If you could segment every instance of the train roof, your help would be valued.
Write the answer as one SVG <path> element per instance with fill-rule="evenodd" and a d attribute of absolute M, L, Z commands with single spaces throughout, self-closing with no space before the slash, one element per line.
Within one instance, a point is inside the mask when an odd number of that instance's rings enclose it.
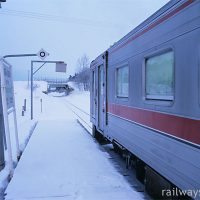
<path fill-rule="evenodd" d="M 167 13 L 173 8 L 178 6 L 184 2 L 191 1 L 189 0 L 171 0 L 162 7 L 154 13 L 144 21 L 123 37 L 118 41 L 113 44 L 108 50 L 114 49 L 115 48 L 119 45 L 126 40 L 127 40 L 132 36 L 138 32 L 145 28 L 153 22 L 158 19 L 163 15 Z"/>
<path fill-rule="evenodd" d="M 106 50 L 109 52 L 115 51 L 118 47 L 123 46 L 124 43 L 129 40 L 134 36 L 138 34 L 149 27 L 150 26 L 164 16 L 168 15 L 174 8 L 174 10 L 180 6 L 181 5 L 185 3 L 185 4 L 189 4 L 193 2 L 195 0 L 171 0 L 154 13 L 144 21 L 123 37 L 109 48 Z M 94 67 L 98 62 L 104 54 L 106 52 L 104 52 L 98 56 L 91 64 L 91 67 Z"/>

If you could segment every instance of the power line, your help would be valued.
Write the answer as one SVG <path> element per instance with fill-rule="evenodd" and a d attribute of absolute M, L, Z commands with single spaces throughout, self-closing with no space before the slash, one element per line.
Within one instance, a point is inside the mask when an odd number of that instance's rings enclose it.
<path fill-rule="evenodd" d="M 35 19 L 45 21 L 51 21 L 65 23 L 69 23 L 85 25 L 89 26 L 104 27 L 108 27 L 115 28 L 120 26 L 115 24 L 114 24 L 107 21 L 94 21 L 87 19 L 71 18 L 63 16 L 59 16 L 53 15 L 45 14 L 34 12 L 21 11 L 15 10 L 14 10 L 5 9 L 1 10 L 0 14 L 5 15 L 15 16 L 18 17 Z"/>

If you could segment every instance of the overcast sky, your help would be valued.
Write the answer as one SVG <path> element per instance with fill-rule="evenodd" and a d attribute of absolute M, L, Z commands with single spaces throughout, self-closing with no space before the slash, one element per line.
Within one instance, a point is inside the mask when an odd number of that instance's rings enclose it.
<path fill-rule="evenodd" d="M 77 59 L 85 53 L 91 61 L 104 51 L 111 45 L 125 35 L 170 0 L 41 0 L 7 0 L 7 2 L 2 4 L 0 11 L 0 21 L 1 27 L 0 36 L 1 40 L 0 45 L 0 55 L 32 53 L 37 53 L 42 47 L 51 55 L 45 60 L 61 60 L 66 62 L 68 67 L 67 74 L 54 73 L 54 65 L 47 65 L 36 75 L 40 77 L 67 77 L 74 74 L 77 67 Z M 31 60 L 39 60 L 33 57 L 31 58 L 10 58 L 6 59 L 13 65 L 14 76 L 15 80 L 27 80 Z"/>

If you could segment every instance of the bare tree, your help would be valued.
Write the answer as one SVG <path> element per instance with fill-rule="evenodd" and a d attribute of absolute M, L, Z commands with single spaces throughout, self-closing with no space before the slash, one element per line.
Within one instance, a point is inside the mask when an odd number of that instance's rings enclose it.
<path fill-rule="evenodd" d="M 89 68 L 90 64 L 88 56 L 85 54 L 77 60 L 77 72 L 78 72 L 77 74 L 76 81 L 79 85 L 82 84 L 84 89 L 85 90 L 89 90 L 90 76 L 90 72 Z"/>
<path fill-rule="evenodd" d="M 78 73 L 88 68 L 89 68 L 90 64 L 88 56 L 85 54 L 77 60 L 77 71 Z"/>

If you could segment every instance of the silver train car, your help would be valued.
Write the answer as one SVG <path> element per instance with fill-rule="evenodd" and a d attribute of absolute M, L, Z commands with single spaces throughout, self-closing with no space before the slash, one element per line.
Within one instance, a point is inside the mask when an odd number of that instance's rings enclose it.
<path fill-rule="evenodd" d="M 91 121 L 93 125 L 93 134 L 97 135 L 101 135 L 114 144 L 120 146 L 140 159 L 145 165 L 182 190 L 188 190 L 200 191 L 200 0 L 171 0 L 164 6 L 99 56 L 90 65 L 91 75 Z M 200 199 L 200 194 L 197 196 L 193 195 L 193 198 Z"/>

